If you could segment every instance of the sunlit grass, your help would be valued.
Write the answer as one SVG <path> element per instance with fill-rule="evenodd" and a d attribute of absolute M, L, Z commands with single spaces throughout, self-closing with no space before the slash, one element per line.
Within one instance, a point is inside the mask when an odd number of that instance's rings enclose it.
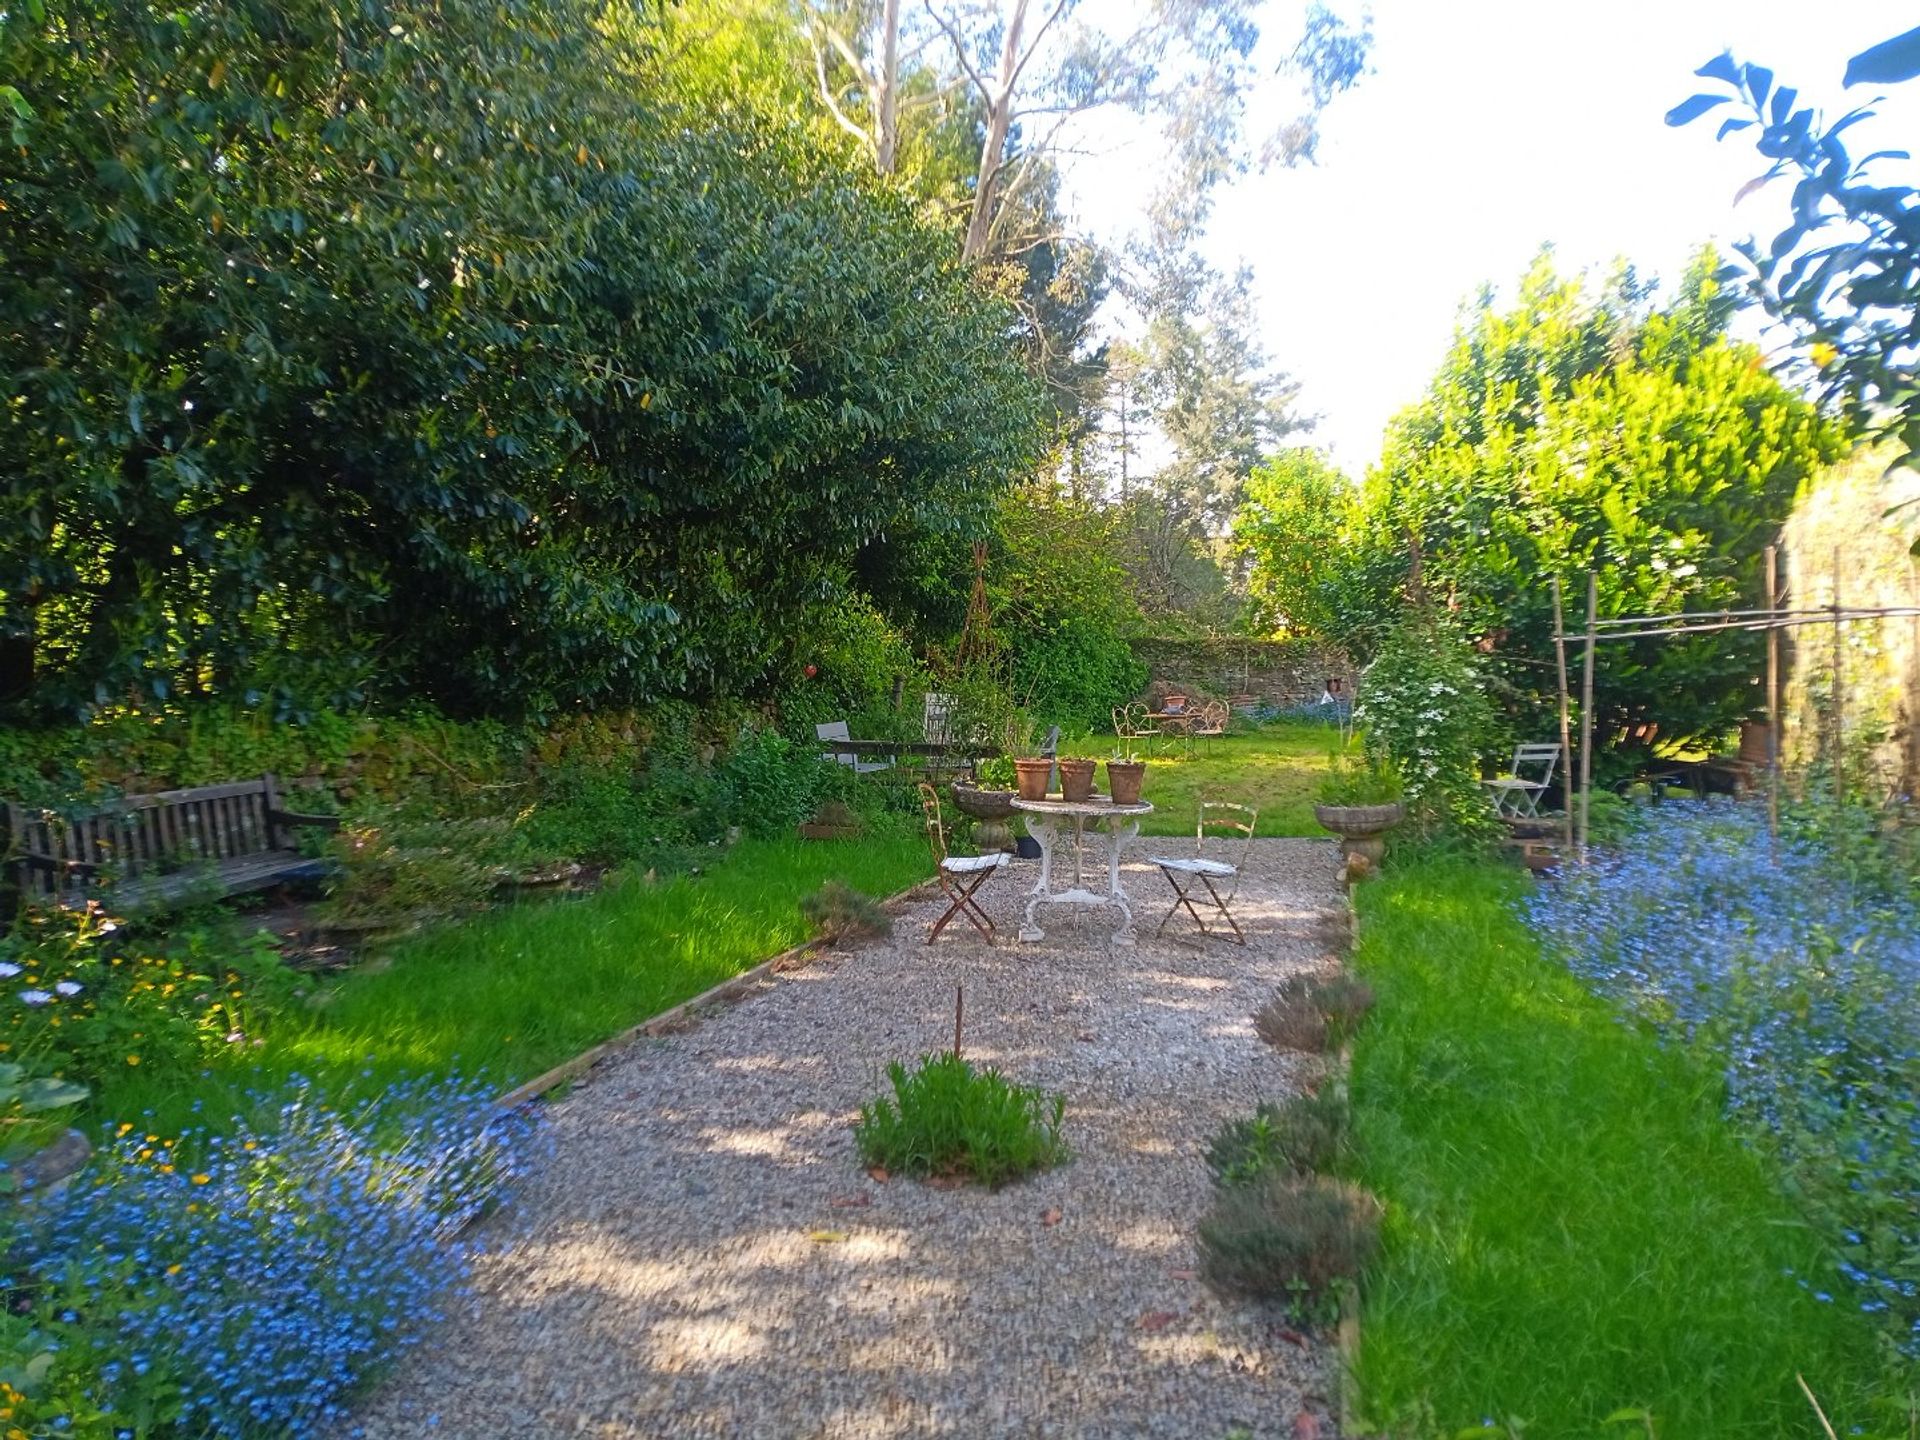
<path fill-rule="evenodd" d="M 1819 1424 L 1794 1378 L 1803 1373 L 1841 1433 L 1907 1434 L 1869 1398 L 1887 1383 L 1873 1333 L 1857 1314 L 1818 1300 L 1794 1278 L 1832 1275 L 1832 1262 L 1783 1196 L 1776 1171 L 1723 1121 L 1717 1068 L 1629 1025 L 1538 949 L 1510 907 L 1520 874 L 1470 862 L 1411 859 L 1364 889 L 1357 966 L 1379 1000 L 1356 1045 L 1352 1080 L 1358 1177 L 1387 1202 L 1386 1244 L 1364 1301 L 1360 1386 L 1364 1416 L 1378 1426 L 1405 1425 L 1431 1409 L 1418 1435 L 1518 1420 L 1529 1440 L 1647 1432 L 1607 1420 L 1619 1410 L 1649 1410 L 1659 1437 L 1817 1436 Z"/>
<path fill-rule="evenodd" d="M 1150 835 L 1192 835 L 1199 800 L 1229 800 L 1259 808 L 1258 833 L 1263 836 L 1325 835 L 1311 814 L 1316 789 L 1339 736 L 1331 727 L 1304 723 L 1278 723 L 1258 730 L 1195 743 L 1191 759 L 1181 739 L 1160 740 L 1150 756 L 1136 743 L 1136 756 L 1149 762 L 1141 796 L 1157 808 L 1143 823 L 1142 833 Z M 1120 743 L 1109 735 L 1094 735 L 1062 744 L 1064 753 L 1107 759 Z M 1104 770 L 1097 773 L 1096 786 L 1105 790 Z"/>
<path fill-rule="evenodd" d="M 197 1098 L 213 1111 L 293 1074 L 305 1075 L 335 1094 L 366 1093 L 403 1076 L 460 1074 L 507 1089 L 807 938 L 799 901 L 832 877 L 875 897 L 899 890 L 931 873 L 927 846 L 911 837 L 887 835 L 854 842 L 744 841 L 704 874 L 650 883 L 637 875 L 579 900 L 526 903 L 426 932 L 324 986 L 308 1011 L 283 1016 L 268 1030 L 263 1047 L 194 1081 L 131 1077 L 103 1089 L 96 1102 L 103 1115 L 181 1115 Z"/>

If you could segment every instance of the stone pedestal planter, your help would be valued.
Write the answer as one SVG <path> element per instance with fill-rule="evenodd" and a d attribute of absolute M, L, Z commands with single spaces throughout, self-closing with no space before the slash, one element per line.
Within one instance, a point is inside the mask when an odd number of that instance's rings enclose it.
<path fill-rule="evenodd" d="M 1359 856 L 1376 867 L 1385 855 L 1385 834 L 1404 820 L 1406 811 L 1400 802 L 1387 804 L 1356 806 L 1315 805 L 1315 818 L 1324 828 L 1341 837 L 1340 849 L 1344 858 Z"/>
<path fill-rule="evenodd" d="M 975 820 L 974 843 L 982 853 L 1013 850 L 1014 844 L 1010 824 L 1016 792 L 1007 790 L 985 789 L 959 783 L 950 787 L 956 809 Z"/>

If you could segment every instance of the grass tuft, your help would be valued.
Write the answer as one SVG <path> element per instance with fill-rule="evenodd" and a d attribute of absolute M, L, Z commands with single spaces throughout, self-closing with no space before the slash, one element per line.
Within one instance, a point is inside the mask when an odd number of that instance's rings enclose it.
<path fill-rule="evenodd" d="M 1380 1203 L 1350 1185 L 1321 1177 L 1297 1177 L 1274 1172 L 1246 1184 L 1224 1187 L 1198 1229 L 1203 1277 L 1220 1292 L 1288 1302 L 1299 1316 L 1316 1320 L 1330 1320 L 1339 1286 L 1355 1282 L 1378 1244 Z"/>
<path fill-rule="evenodd" d="M 1341 1152 L 1347 1134 L 1348 1112 L 1344 1099 L 1329 1085 L 1317 1092 L 1293 1097 L 1282 1104 L 1261 1103 L 1252 1118 L 1227 1122 L 1210 1144 L 1206 1161 L 1217 1183 L 1223 1186 L 1245 1185 L 1267 1174 L 1304 1175 L 1329 1169 Z"/>
<path fill-rule="evenodd" d="M 877 901 L 837 879 L 829 879 L 818 890 L 801 901 L 801 911 L 813 926 L 820 941 L 829 946 L 881 937 L 892 933 L 892 919 Z"/>
<path fill-rule="evenodd" d="M 863 1108 L 855 1132 L 864 1162 L 918 1178 L 964 1176 L 992 1188 L 1064 1161 L 1070 1153 L 1060 1134 L 1065 1099 L 1012 1084 L 991 1068 L 977 1071 L 963 1059 L 950 1053 L 925 1057 L 912 1072 L 897 1061 L 888 1067 L 894 1097 L 880 1097 Z"/>

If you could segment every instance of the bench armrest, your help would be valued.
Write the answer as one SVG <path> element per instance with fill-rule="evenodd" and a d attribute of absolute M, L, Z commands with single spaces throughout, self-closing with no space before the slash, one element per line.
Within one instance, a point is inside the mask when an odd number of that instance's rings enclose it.
<path fill-rule="evenodd" d="M 28 851 L 17 857 L 18 862 L 29 869 L 59 875 L 66 875 L 88 880 L 98 875 L 103 867 L 96 863 L 57 859 L 34 852 Z"/>
<path fill-rule="evenodd" d="M 269 820 L 275 824 L 291 826 L 310 826 L 330 830 L 338 830 L 342 823 L 342 817 L 337 815 L 324 815 L 271 809 L 267 812 Z"/>

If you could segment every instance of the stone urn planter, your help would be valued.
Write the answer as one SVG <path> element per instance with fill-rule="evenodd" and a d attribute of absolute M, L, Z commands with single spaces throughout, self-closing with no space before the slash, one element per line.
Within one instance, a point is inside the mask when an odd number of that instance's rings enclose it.
<path fill-rule="evenodd" d="M 1145 761 L 1110 759 L 1106 763 L 1109 795 L 1115 805 L 1130 805 L 1139 803 L 1146 769 Z"/>
<path fill-rule="evenodd" d="M 1018 798 L 1030 801 L 1046 799 L 1054 763 L 1052 759 L 1042 757 L 1016 759 L 1014 763 L 1018 788 Z"/>
<path fill-rule="evenodd" d="M 1315 804 L 1314 817 L 1322 827 L 1341 837 L 1340 846 L 1343 857 L 1350 859 L 1356 856 L 1364 858 L 1370 865 L 1377 866 L 1385 854 L 1385 834 L 1405 819 L 1405 807 L 1399 802 L 1370 805 L 1335 805 Z"/>
<path fill-rule="evenodd" d="M 982 852 L 1011 850 L 1014 844 L 1009 822 L 1012 816 L 1016 791 L 982 788 L 957 782 L 950 789 L 956 809 L 975 820 L 974 842 Z"/>
<path fill-rule="evenodd" d="M 1061 795 L 1063 800 L 1070 802 L 1083 802 L 1089 800 L 1092 794 L 1095 768 L 1095 760 L 1083 758 L 1063 758 L 1058 761 L 1061 780 Z"/>

